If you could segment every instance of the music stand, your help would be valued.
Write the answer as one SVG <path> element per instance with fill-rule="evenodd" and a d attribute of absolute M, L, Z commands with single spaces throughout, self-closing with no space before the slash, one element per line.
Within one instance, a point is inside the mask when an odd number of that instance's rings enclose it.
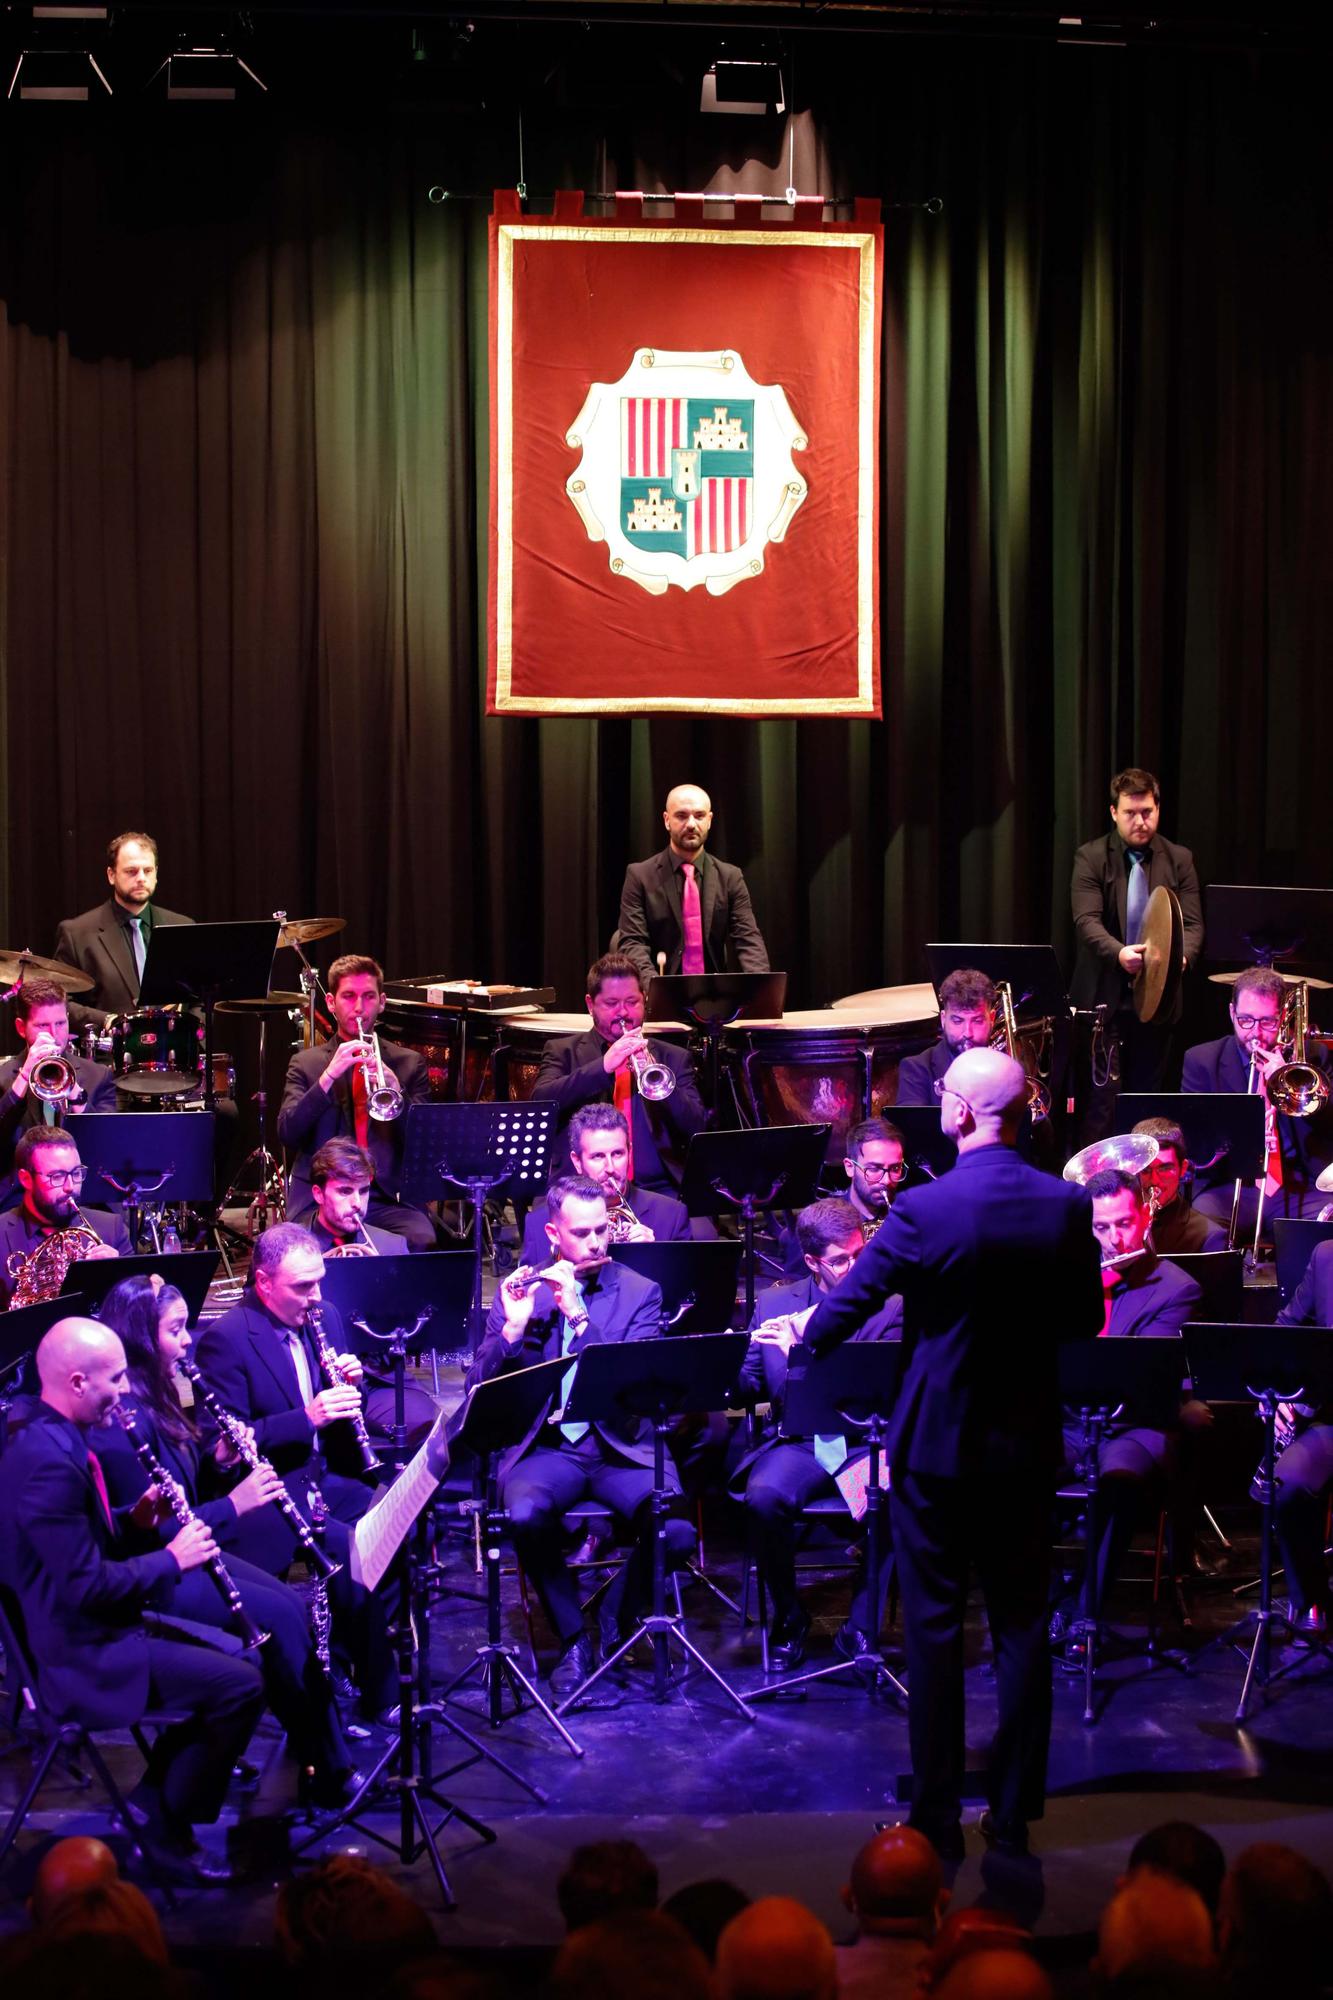
<path fill-rule="evenodd" d="M 484 1207 L 487 1199 L 503 1190 L 504 1198 L 529 1200 L 544 1192 L 559 1110 L 553 1101 L 512 1103 L 482 1102 L 412 1104 L 408 1109 L 405 1123 L 400 1187 L 404 1197 L 423 1203 L 440 1199 L 444 1181 L 466 1191 L 473 1204 L 473 1296 L 462 1359 L 472 1360 L 468 1340 L 479 1341 L 484 1329 L 482 1287 Z"/>
<path fill-rule="evenodd" d="M 482 1526 L 486 1581 L 487 1633 L 473 1660 L 440 1691 L 440 1702 L 452 1700 L 474 1675 L 480 1675 L 491 1728 L 499 1728 L 506 1719 L 504 1700 L 506 1688 L 514 1700 L 510 1716 L 517 1716 L 529 1705 L 537 1709 L 574 1755 L 581 1758 L 585 1752 L 517 1662 L 518 1648 L 503 1639 L 500 1588 L 501 1544 L 509 1519 L 500 1501 L 497 1462 L 502 1452 L 521 1443 L 538 1421 L 544 1408 L 558 1395 L 562 1377 L 570 1365 L 566 1358 L 557 1359 L 504 1373 L 471 1388 L 463 1422 L 453 1441 L 470 1447 L 483 1469 L 485 1504 Z"/>
<path fill-rule="evenodd" d="M 884 1105 L 882 1115 L 902 1132 L 905 1144 L 905 1157 L 909 1170 L 904 1185 L 911 1185 L 913 1180 L 933 1180 L 952 1170 L 958 1157 L 955 1142 L 942 1132 L 939 1104 L 930 1105 Z"/>
<path fill-rule="evenodd" d="M 753 1318 L 755 1295 L 755 1216 L 780 1207 L 801 1208 L 815 1198 L 831 1126 L 821 1124 L 777 1126 L 694 1134 L 688 1145 L 680 1194 L 692 1216 L 739 1211 L 742 1218 L 745 1267 L 745 1324 Z"/>
<path fill-rule="evenodd" d="M 879 1634 L 885 1489 L 879 1480 L 890 1418 L 898 1392 L 903 1361 L 899 1341 L 847 1342 L 818 1356 L 797 1345 L 791 1348 L 781 1427 L 782 1437 L 805 1440 L 816 1436 L 856 1434 L 869 1449 L 867 1500 L 866 1581 L 867 1599 L 874 1624 L 871 1652 L 861 1658 L 841 1660 L 755 1690 L 752 1700 L 776 1697 L 813 1682 L 851 1675 L 862 1680 L 872 1700 L 886 1686 L 901 1700 L 907 1700 L 907 1687 L 885 1662 Z"/>
<path fill-rule="evenodd" d="M 1170 1430 L 1178 1419 L 1182 1381 L 1187 1371 L 1185 1343 L 1180 1337 L 1105 1336 L 1099 1339 L 1064 1342 L 1057 1351 L 1062 1404 L 1076 1412 L 1082 1433 L 1081 1452 L 1086 1469 L 1085 1551 L 1081 1617 L 1071 1625 L 1071 1637 L 1082 1639 L 1084 1647 L 1084 1723 L 1096 1723 L 1094 1688 L 1098 1655 L 1100 1608 L 1097 1573 L 1101 1523 L 1099 1518 L 1100 1446 L 1118 1410 L 1128 1403 L 1133 1407 L 1135 1423 Z"/>
<path fill-rule="evenodd" d="M 705 1035 L 707 1045 L 708 1101 L 715 1109 L 718 1103 L 721 1039 L 726 1028 L 739 1019 L 780 1019 L 784 1011 L 787 979 L 785 971 L 761 973 L 726 972 L 698 974 L 656 975 L 650 982 L 645 998 L 646 1022 L 688 1020 Z"/>
<path fill-rule="evenodd" d="M 668 1696 L 669 1644 L 673 1639 L 687 1656 L 700 1666 L 747 1720 L 754 1720 L 753 1711 L 689 1638 L 682 1617 L 666 1614 L 666 1518 L 672 1496 L 666 1486 L 665 1453 L 673 1418 L 686 1412 L 709 1412 L 729 1407 L 749 1343 L 749 1335 L 738 1332 L 671 1339 L 588 1345 L 579 1352 L 575 1379 L 560 1421 L 594 1423 L 634 1416 L 652 1418 L 654 1438 L 653 1488 L 650 1502 L 653 1526 L 652 1611 L 559 1707 L 556 1714 L 565 1715 L 644 1635 L 652 1639 L 654 1662 L 654 1699 L 661 1704 Z"/>
<path fill-rule="evenodd" d="M 728 1328 L 735 1313 L 737 1283 L 743 1246 L 739 1241 L 682 1239 L 665 1242 L 630 1242 L 611 1246 L 612 1259 L 659 1286 L 662 1296 L 662 1334 L 690 1335 Z"/>
<path fill-rule="evenodd" d="M 1179 1126 L 1186 1137 L 1189 1158 L 1203 1190 L 1234 1180 L 1234 1190 L 1228 1242 L 1235 1247 L 1241 1184 L 1255 1181 L 1263 1174 L 1265 1163 L 1265 1130 L 1264 1099 L 1257 1093 L 1222 1093 L 1132 1093 L 1118 1097 L 1114 1114 L 1114 1132 L 1125 1133 L 1146 1117 L 1166 1117 Z M 1217 1171 L 1224 1160 L 1228 1164 L 1222 1172 Z"/>
<path fill-rule="evenodd" d="M 1333 1237 L 1333 1223 L 1301 1218 L 1276 1218 L 1274 1222 L 1275 1260 L 1277 1279 L 1282 1308 L 1289 1306 L 1304 1276 L 1311 1257 L 1318 1243 Z"/>
<path fill-rule="evenodd" d="M 1233 960 L 1242 965 L 1275 966 L 1279 961 L 1296 963 L 1323 972 L 1333 960 L 1333 889 L 1210 884 L 1206 889 L 1207 958 L 1214 963 Z"/>
<path fill-rule="evenodd" d="M 214 1131 L 216 1114 L 209 1112 L 160 1111 L 150 1117 L 139 1113 L 113 1112 L 80 1114 L 73 1138 L 87 1172 L 100 1178 L 111 1191 L 112 1205 L 126 1209 L 131 1242 L 137 1245 L 141 1226 L 146 1222 L 155 1251 L 162 1249 L 157 1211 L 170 1203 L 211 1205 L 214 1192 Z"/>
<path fill-rule="evenodd" d="M 1263 1457 L 1255 1479 L 1261 1504 L 1261 1566 L 1259 1606 L 1232 1629 L 1235 1634 L 1253 1621 L 1255 1628 L 1234 1720 L 1245 1721 L 1255 1680 L 1266 1689 L 1292 1669 L 1289 1665 L 1274 1673 L 1270 1662 L 1273 1624 L 1289 1625 L 1284 1613 L 1274 1611 L 1272 1590 L 1276 1495 L 1276 1428 L 1279 1403 L 1297 1400 L 1319 1404 L 1333 1396 L 1333 1330 L 1325 1328 L 1200 1323 L 1191 1325 L 1186 1338 L 1195 1388 L 1208 1401 L 1252 1400 L 1264 1425 Z"/>
<path fill-rule="evenodd" d="M 139 1006 L 198 1005 L 203 1007 L 205 1031 L 203 1067 L 205 1106 L 212 1111 L 216 1101 L 213 1078 L 213 1009 L 219 1000 L 267 994 L 281 926 L 273 919 L 155 927 L 151 930 L 139 996 Z"/>
<path fill-rule="evenodd" d="M 925 950 L 931 981 L 937 992 L 950 973 L 963 968 L 979 970 L 997 986 L 1001 981 L 1009 983 L 1016 1017 L 1068 1016 L 1069 1004 L 1067 983 L 1053 947 L 1048 944 L 927 943 Z"/>
<path fill-rule="evenodd" d="M 347 1333 L 352 1349 L 362 1359 L 374 1358 L 378 1347 L 388 1354 L 394 1380 L 394 1416 L 391 1438 L 392 1470 L 396 1475 L 408 1462 L 405 1396 L 406 1360 L 432 1347 L 447 1350 L 458 1343 L 437 1337 L 463 1325 L 472 1295 L 473 1261 L 470 1251 L 445 1251 L 393 1257 L 349 1256 L 326 1258 L 321 1297 L 335 1306 L 346 1329 L 356 1328 L 359 1339 Z"/>
<path fill-rule="evenodd" d="M 40 1341 L 53 1324 L 71 1315 L 70 1301 L 63 1294 L 25 1307 L 13 1308 L 0 1314 L 0 1456 L 7 1447 L 9 1419 L 13 1396 L 25 1393 L 24 1383 L 35 1386 L 34 1377 L 29 1365 Z"/>
<path fill-rule="evenodd" d="M 85 1312 L 95 1317 L 106 1297 L 117 1284 L 129 1278 L 159 1276 L 180 1291 L 187 1305 L 189 1325 L 197 1324 L 222 1257 L 215 1248 L 207 1251 L 139 1254 L 112 1259 L 83 1260 L 72 1264 L 63 1283 L 61 1297 L 80 1300 Z"/>
<path fill-rule="evenodd" d="M 1203 1297 L 1191 1317 L 1196 1320 L 1240 1322 L 1243 1311 L 1243 1278 L 1245 1254 L 1241 1249 L 1211 1252 L 1179 1253 L 1162 1253 L 1162 1261 L 1172 1262 L 1200 1286 Z"/>

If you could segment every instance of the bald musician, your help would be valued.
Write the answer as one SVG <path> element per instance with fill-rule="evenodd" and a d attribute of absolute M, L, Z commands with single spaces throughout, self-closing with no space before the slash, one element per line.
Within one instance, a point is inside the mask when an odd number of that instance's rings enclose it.
<path fill-rule="evenodd" d="M 1062 1458 L 1057 1344 L 1100 1332 L 1103 1301 L 1085 1191 L 1027 1166 L 1014 1151 L 1028 1090 L 1023 1066 L 998 1051 L 977 1049 L 956 1057 L 941 1082 L 941 1127 L 958 1149 L 957 1165 L 946 1177 L 901 1194 L 851 1271 L 813 1310 L 802 1337 L 814 1353 L 843 1342 L 896 1292 L 903 1298 L 903 1375 L 888 1442 L 893 1538 L 902 1592 L 909 1689 L 909 1726 L 914 1786 L 910 1819 L 946 1859 L 962 1858 L 961 1791 L 964 1764 L 962 1627 L 969 1567 L 979 1572 L 995 1651 L 999 1724 L 988 1773 L 989 1813 L 982 1827 L 993 1844 L 1023 1851 L 1029 1822 L 1043 1813 L 1052 1699 L 1045 1623 L 1054 1476 Z"/>
<path fill-rule="evenodd" d="M 119 1336 L 91 1319 L 67 1318 L 53 1326 L 37 1348 L 41 1394 L 33 1418 L 0 1460 L 0 1573 L 20 1608 L 43 1699 L 56 1716 L 100 1728 L 128 1728 L 154 1707 L 183 1716 L 156 1735 L 146 1773 L 131 1797 L 147 1818 L 137 1836 L 161 1871 L 188 1882 L 226 1880 L 226 1872 L 202 1853 L 193 1826 L 219 1817 L 233 1765 L 244 1751 L 265 1702 L 259 1669 L 249 1660 L 156 1635 L 144 1615 L 171 1596 L 181 1576 L 203 1566 L 219 1552 L 211 1530 L 196 1518 L 153 1553 L 123 1558 L 91 1434 L 108 1423 L 127 1386 L 127 1361 Z"/>
<path fill-rule="evenodd" d="M 646 989 L 657 972 L 660 955 L 667 974 L 716 972 L 731 968 L 746 972 L 767 972 L 770 968 L 766 947 L 755 920 L 742 870 L 706 854 L 705 845 L 714 818 L 708 794 L 693 784 L 681 784 L 669 792 L 663 816 L 669 838 L 666 850 L 627 867 L 618 920 L 619 947 L 633 962 Z"/>

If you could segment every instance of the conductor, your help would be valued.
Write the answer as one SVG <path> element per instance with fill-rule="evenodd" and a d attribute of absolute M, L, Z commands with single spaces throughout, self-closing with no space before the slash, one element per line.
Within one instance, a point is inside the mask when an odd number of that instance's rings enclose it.
<path fill-rule="evenodd" d="M 1013 1150 L 1028 1094 L 1022 1065 L 995 1050 L 977 1049 L 958 1056 L 937 1085 L 943 1131 L 958 1147 L 958 1165 L 947 1177 L 901 1195 L 845 1280 L 817 1305 L 805 1326 L 804 1341 L 815 1353 L 841 1343 L 894 1292 L 903 1295 L 905 1364 L 887 1445 L 892 1474 L 891 1516 L 904 1613 L 913 1789 L 910 1820 L 948 1861 L 962 1859 L 961 1792 L 964 1768 L 963 1623 L 970 1564 L 978 1570 L 994 1647 L 999 1722 L 988 1772 L 989 1811 L 981 1822 L 987 1843 L 1009 1852 L 1026 1852 L 1029 1822 L 1043 1813 L 1052 1703 L 1046 1630 L 1052 1496 L 1062 1446 L 1056 1348 L 1062 1339 L 1096 1336 L 1104 1311 L 1087 1193 L 1030 1167 Z"/>

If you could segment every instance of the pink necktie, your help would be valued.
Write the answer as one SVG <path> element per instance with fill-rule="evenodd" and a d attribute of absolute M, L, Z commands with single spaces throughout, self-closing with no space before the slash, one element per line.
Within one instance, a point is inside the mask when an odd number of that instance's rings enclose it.
<path fill-rule="evenodd" d="M 686 974 L 703 974 L 705 970 L 700 897 L 693 864 L 682 863 L 684 880 L 683 903 L 683 941 L 682 972 Z"/>
<path fill-rule="evenodd" d="M 90 1449 L 87 1454 L 88 1467 L 107 1526 L 114 1532 L 114 1519 L 101 1463 L 96 1453 Z"/>

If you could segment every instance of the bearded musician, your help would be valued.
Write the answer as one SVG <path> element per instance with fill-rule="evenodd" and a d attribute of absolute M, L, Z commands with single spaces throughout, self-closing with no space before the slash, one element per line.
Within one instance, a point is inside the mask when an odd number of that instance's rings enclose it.
<path fill-rule="evenodd" d="M 85 1176 L 74 1138 L 64 1128 L 33 1124 L 22 1135 L 14 1152 L 21 1205 L 0 1216 L 0 1284 L 7 1308 L 57 1296 L 69 1268 L 75 1261 L 111 1258 L 130 1254 L 131 1244 L 124 1223 L 118 1215 L 96 1208 L 81 1209 L 78 1198 Z"/>
<path fill-rule="evenodd" d="M 954 1059 L 972 1049 L 990 1046 L 996 1032 L 997 992 L 989 977 L 975 968 L 957 968 L 946 976 L 938 990 L 940 1034 L 936 1043 L 924 1053 L 905 1058 L 899 1067 L 896 1097 L 897 1103 L 933 1108 L 937 1102 L 936 1083 L 942 1079 Z"/>

